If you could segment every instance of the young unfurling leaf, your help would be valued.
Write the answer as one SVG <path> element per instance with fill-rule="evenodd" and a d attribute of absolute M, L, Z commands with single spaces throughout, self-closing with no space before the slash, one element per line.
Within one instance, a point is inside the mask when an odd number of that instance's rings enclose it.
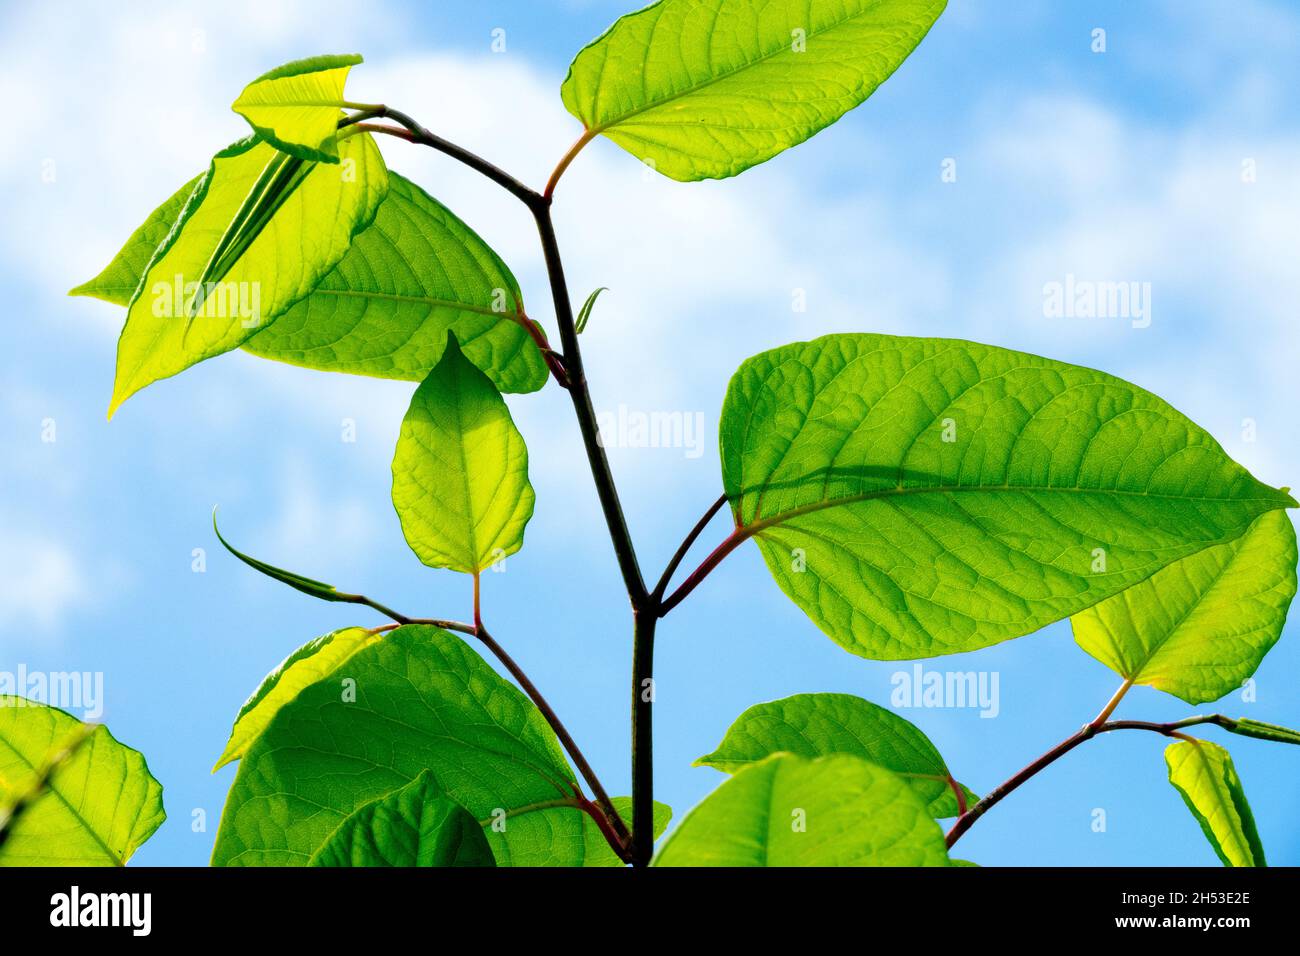
<path fill-rule="evenodd" d="M 369 224 L 388 186 L 382 158 L 368 134 L 348 136 L 340 145 L 341 165 L 293 164 L 301 181 L 281 176 L 288 165 L 275 165 L 280 152 L 251 137 L 217 154 L 209 171 L 189 195 L 173 227 L 155 251 L 132 298 L 118 347 L 118 363 L 110 416 L 125 399 L 151 383 L 177 373 L 202 360 L 233 349 L 275 320 L 319 282 L 346 253 L 354 235 Z M 264 175 L 270 167 L 277 175 L 269 184 Z M 197 300 L 197 315 L 190 310 Z"/>
<path fill-rule="evenodd" d="M 402 424 L 392 465 L 392 499 L 408 544 L 425 565 L 476 574 L 522 547 L 524 529 L 533 512 L 535 496 L 528 478 L 528 452 L 502 398 L 488 378 L 463 356 L 454 338 L 450 338 L 442 359 L 416 391 Z"/>
<path fill-rule="evenodd" d="M 231 107 L 244 117 L 259 136 L 282 151 L 305 160 L 339 163 L 337 126 L 344 106 L 352 106 L 344 98 L 344 86 L 350 67 L 363 61 L 360 55 L 325 55 L 292 61 L 264 74 L 247 86 Z"/>
<path fill-rule="evenodd" d="M 486 373 L 502 392 L 532 392 L 544 386 L 548 369 L 528 330 L 518 283 L 504 262 L 472 229 L 417 185 L 389 171 L 389 188 L 371 225 L 355 236 L 344 258 L 313 289 L 273 323 L 259 330 L 240 347 L 261 357 L 315 369 L 421 382 L 442 357 L 449 331 L 454 333 L 467 358 Z M 100 275 L 71 291 L 127 306 L 156 248 L 175 224 L 198 177 L 154 211 Z"/>
<path fill-rule="evenodd" d="M 867 99 L 909 56 L 945 8 L 945 0 L 663 0 L 622 18 L 576 56 L 562 87 L 564 105 L 593 135 L 602 134 L 672 179 L 686 181 L 733 176 L 805 140 Z"/>
<path fill-rule="evenodd" d="M 1248 802 L 1228 751 L 1206 740 L 1190 740 L 1173 743 L 1165 751 L 1169 780 L 1178 791 L 1225 867 L 1266 866 L 1265 856 Z"/>

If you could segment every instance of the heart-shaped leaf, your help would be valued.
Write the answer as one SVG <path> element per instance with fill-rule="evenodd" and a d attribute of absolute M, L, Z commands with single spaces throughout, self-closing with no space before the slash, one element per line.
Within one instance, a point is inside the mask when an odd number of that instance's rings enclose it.
<path fill-rule="evenodd" d="M 402 423 L 392 465 L 392 498 L 408 544 L 425 565 L 476 574 L 522 547 L 524 529 L 533 512 L 535 496 L 528 478 L 528 452 L 503 400 L 489 379 L 463 356 L 455 340 L 451 339 L 441 360 L 416 391 Z"/>
<path fill-rule="evenodd" d="M 142 754 L 118 742 L 104 726 L 87 725 L 61 710 L 19 697 L 0 695 L 0 818 L 7 820 L 0 828 L 0 866 L 122 866 L 165 820 L 161 785 L 152 777 Z"/>
<path fill-rule="evenodd" d="M 565 846 L 583 846 L 583 815 L 574 802 L 576 783 L 555 736 L 537 709 L 457 637 L 432 626 L 410 625 L 395 630 L 349 657 L 344 664 L 282 705 L 242 759 L 224 811 L 213 857 L 214 865 L 304 865 L 324 845 L 339 825 L 359 808 L 411 782 L 428 769 L 440 791 L 482 823 L 499 862 L 547 854 L 552 836 L 510 824 L 514 817 L 545 808 L 564 811 L 560 819 L 569 831 Z"/>
<path fill-rule="evenodd" d="M 218 153 L 208 172 L 190 194 L 175 224 L 155 252 L 128 307 L 127 320 L 119 340 L 117 373 L 109 415 L 129 396 L 153 382 L 177 373 L 202 360 L 233 349 L 280 316 L 319 282 L 345 254 L 354 235 L 370 223 L 387 188 L 387 176 L 380 153 L 368 133 L 348 137 L 340 144 L 341 166 L 304 164 L 251 137 Z"/>
<path fill-rule="evenodd" d="M 320 867 L 493 867 L 496 863 L 484 832 L 473 816 L 441 793 L 432 775 L 426 770 L 409 784 L 363 806 L 346 819 L 310 860 L 310 865 Z"/>
<path fill-rule="evenodd" d="M 672 179 L 686 181 L 733 176 L 805 140 L 868 98 L 912 52 L 944 9 L 946 0 L 663 0 L 622 18 L 576 56 L 562 87 L 564 105 L 593 135 L 602 134 Z"/>
<path fill-rule="evenodd" d="M 952 817 L 960 812 L 953 788 L 957 786 L 936 747 L 918 728 L 893 712 L 853 695 L 833 693 L 801 694 L 752 706 L 736 719 L 715 751 L 694 761 L 696 765 L 712 767 L 731 774 L 781 751 L 812 758 L 842 754 L 857 756 L 895 772 L 909 782 L 935 818 Z M 963 786 L 963 800 L 970 807 L 979 799 Z"/>
<path fill-rule="evenodd" d="M 1134 683 L 1152 686 L 1194 704 L 1215 700 L 1242 685 L 1280 636 L 1297 584 L 1297 550 L 1294 529 L 1286 512 L 1274 511 L 1259 516 L 1245 534 L 1227 543 L 1205 549 L 1160 570 L 1150 578 L 1071 618 L 1076 642 L 1093 657 Z"/>
<path fill-rule="evenodd" d="M 260 137 L 285 152 L 303 159 L 333 163 L 339 162 L 337 125 L 344 106 L 351 105 L 344 98 L 344 87 L 349 68 L 363 61 L 361 55 L 323 55 L 292 61 L 263 74 L 247 86 L 233 104 L 232 109 L 244 117 Z"/>
<path fill-rule="evenodd" d="M 948 866 L 944 835 L 911 785 L 897 774 L 854 756 L 840 755 L 811 760 L 791 754 L 777 754 L 739 770 L 685 817 L 655 858 L 655 866 Z"/>
<path fill-rule="evenodd" d="M 1171 744 L 1165 751 L 1169 780 L 1178 791 L 1224 865 L 1236 867 L 1261 867 L 1267 865 L 1252 813 L 1228 751 L 1208 741 L 1190 740 Z"/>
<path fill-rule="evenodd" d="M 1146 579 L 1166 565 L 1241 536 L 1261 514 L 1297 505 L 1290 495 L 1262 484 L 1229 458 L 1213 438 L 1158 397 L 1108 374 L 1022 353 L 962 341 L 851 334 L 834 335 L 765 352 L 744 362 L 730 384 L 719 424 L 723 478 L 737 528 L 732 544 L 753 537 L 780 586 L 830 637 L 854 654 L 877 659 L 908 659 L 973 650 L 1023 635 L 1080 611 Z"/>

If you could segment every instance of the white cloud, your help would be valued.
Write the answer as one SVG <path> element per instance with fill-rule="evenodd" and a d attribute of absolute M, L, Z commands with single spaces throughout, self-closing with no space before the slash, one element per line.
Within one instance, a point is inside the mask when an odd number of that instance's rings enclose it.
<path fill-rule="evenodd" d="M 6 522 L 0 522 L 0 540 L 5 544 L 0 550 L 0 630 L 15 634 L 34 631 L 38 637 L 57 633 L 69 614 L 87 603 L 90 589 L 87 575 L 72 549 L 40 532 L 16 527 Z"/>

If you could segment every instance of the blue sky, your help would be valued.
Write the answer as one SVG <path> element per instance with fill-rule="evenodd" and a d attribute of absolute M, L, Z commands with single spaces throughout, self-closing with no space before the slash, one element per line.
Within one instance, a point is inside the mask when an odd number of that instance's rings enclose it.
<path fill-rule="evenodd" d="M 695 458 L 685 449 L 610 449 L 646 572 L 653 575 L 721 487 L 714 436 L 725 383 L 743 358 L 774 345 L 838 330 L 966 337 L 1102 368 L 1153 390 L 1210 430 L 1232 455 L 1271 485 L 1298 484 L 1295 303 L 1300 301 L 1299 10 L 1265 2 L 1017 4 L 955 0 L 921 48 L 868 103 L 810 142 L 729 182 L 682 185 L 655 177 L 610 143 L 593 143 L 569 170 L 555 214 L 574 296 L 608 285 L 583 342 L 597 409 L 702 413 L 708 438 Z M 466 617 L 469 581 L 422 567 L 406 547 L 389 501 L 389 460 L 411 385 L 298 370 L 234 352 L 147 389 L 105 422 L 121 309 L 63 293 L 98 270 L 147 213 L 244 128 L 227 106 L 251 76 L 300 55 L 358 50 L 368 58 L 348 83 L 352 99 L 389 102 L 538 186 L 579 130 L 557 95 L 570 56 L 629 7 L 612 2 L 366 4 L 232 0 L 221 5 L 176 4 L 0 6 L 0 94 L 23 107 L 0 144 L 0 276 L 9 317 L 0 375 L 0 669 L 103 671 L 106 721 L 118 737 L 144 752 L 164 788 L 169 819 L 136 862 L 204 864 L 234 767 L 210 775 L 238 707 L 266 672 L 296 646 L 337 626 L 379 619 L 311 600 L 258 577 L 219 550 L 208 523 L 217 502 L 230 538 L 252 553 L 416 614 Z M 522 552 L 485 580 L 485 612 L 494 632 L 551 698 L 612 792 L 627 792 L 629 616 L 565 396 L 554 388 L 509 400 L 530 448 L 538 505 Z M 750 704 L 799 692 L 843 691 L 887 704 L 893 675 L 913 665 L 858 660 L 828 641 L 775 587 L 752 546 L 729 559 L 661 628 L 657 655 L 656 794 L 682 815 L 722 779 L 691 765 Z M 1166 779 L 1160 739 L 1115 733 L 1078 749 L 993 810 L 959 843 L 960 855 L 984 864 L 1214 864 L 1216 859 Z M 924 662 L 926 669 L 996 673 L 1001 698 L 995 719 L 962 708 L 901 710 L 935 740 L 956 774 L 978 792 L 991 788 L 1093 716 L 1119 683 L 1058 625 L 986 651 Z M 455 164 L 399 142 L 382 143 L 387 161 L 455 209 L 501 253 L 520 279 L 531 314 L 549 323 L 548 296 L 531 223 L 522 207 Z M 1271 862 L 1300 864 L 1300 751 L 1229 738 Z M 1066 277 L 1151 283 L 1151 321 L 1046 318 L 1042 288 Z M 1300 725 L 1300 638 L 1293 623 L 1258 672 L 1255 702 L 1232 696 L 1205 709 Z M 1175 699 L 1139 687 L 1122 704 L 1121 716 L 1168 720 L 1193 712 Z M 1106 30 L 1106 52 L 1091 52 L 1093 29 Z M 726 534 L 721 520 L 704 536 L 704 549 Z M 194 548 L 206 549 L 206 572 L 192 571 Z M 505 30 L 505 53 L 489 50 L 496 28 Z"/>

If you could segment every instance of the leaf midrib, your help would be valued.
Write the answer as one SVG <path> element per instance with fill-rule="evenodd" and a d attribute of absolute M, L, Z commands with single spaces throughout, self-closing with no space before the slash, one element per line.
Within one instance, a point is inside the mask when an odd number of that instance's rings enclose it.
<path fill-rule="evenodd" d="M 922 494 L 951 494 L 968 492 L 1053 493 L 1132 497 L 1174 501 L 1239 503 L 1270 502 L 1275 506 L 1267 510 L 1281 510 L 1291 507 L 1271 497 L 1248 497 L 1232 498 L 1130 491 L 1121 489 L 1090 489 L 1077 487 L 1021 485 L 948 485 L 883 489 L 822 501 L 812 502 L 769 517 L 737 525 L 737 530 L 747 536 L 752 536 L 796 518 L 830 508 L 873 500 Z"/>
<path fill-rule="evenodd" d="M 124 862 L 104 841 L 80 812 L 74 808 L 62 791 L 56 787 L 54 781 L 62 767 L 55 769 L 54 774 L 46 782 L 45 791 L 57 797 L 72 815 L 81 825 L 83 830 L 91 836 L 114 866 L 123 866 Z M 40 772 L 11 742 L 0 736 L 0 742 L 11 752 L 33 773 Z"/>

